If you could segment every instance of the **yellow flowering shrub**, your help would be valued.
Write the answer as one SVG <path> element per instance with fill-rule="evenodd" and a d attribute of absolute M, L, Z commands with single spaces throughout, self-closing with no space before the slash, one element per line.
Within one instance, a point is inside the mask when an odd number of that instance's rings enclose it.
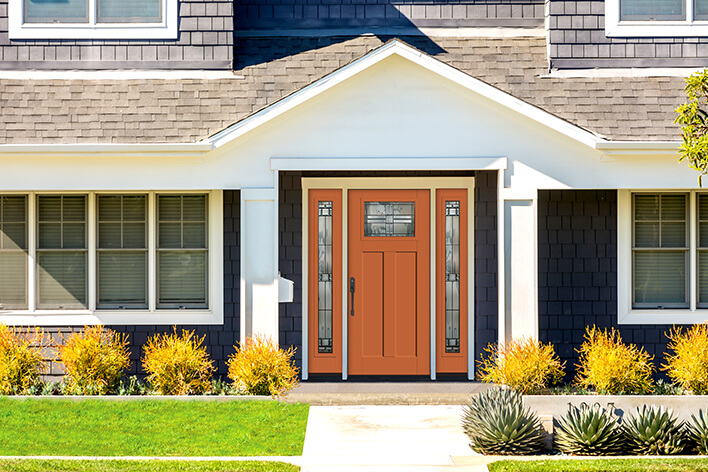
<path fill-rule="evenodd" d="M 685 390 L 697 395 L 708 395 L 708 326 L 701 324 L 697 324 L 685 331 L 678 327 L 665 334 L 670 340 L 667 347 L 671 352 L 666 354 L 666 364 L 661 369 L 666 371 L 671 380 Z"/>
<path fill-rule="evenodd" d="M 38 328 L 31 329 L 15 328 L 0 324 L 0 394 L 6 395 L 17 394 L 27 394 L 29 389 L 38 383 L 45 361 L 43 352 L 48 345 L 42 330 Z"/>
<path fill-rule="evenodd" d="M 515 339 L 504 345 L 490 345 L 484 350 L 489 354 L 479 362 L 480 379 L 484 382 L 507 386 L 521 394 L 530 394 L 549 387 L 562 379 L 564 375 L 564 364 L 557 356 L 551 344 L 544 344 L 528 338 Z"/>
<path fill-rule="evenodd" d="M 599 394 L 636 394 L 649 392 L 652 388 L 653 357 L 640 348 L 633 344 L 624 344 L 618 331 L 612 328 L 608 331 L 593 327 L 586 327 L 585 340 L 578 351 L 580 355 L 576 379 L 576 384 L 584 388 L 594 388 Z"/>
<path fill-rule="evenodd" d="M 142 360 L 143 369 L 149 374 L 147 379 L 156 392 L 162 395 L 197 395 L 207 393 L 211 387 L 211 378 L 215 369 L 203 343 L 205 336 L 199 337 L 192 331 L 183 330 L 180 336 L 177 332 L 176 327 L 172 333 L 157 334 L 149 338 L 144 347 L 144 354 Z"/>
<path fill-rule="evenodd" d="M 228 359 L 228 376 L 234 383 L 237 388 L 250 395 L 269 395 L 274 396 L 285 395 L 292 389 L 298 385 L 298 370 L 291 361 L 295 351 L 292 347 L 286 350 L 280 349 L 274 341 L 261 337 L 247 338 L 242 347 L 235 346 L 236 352 Z"/>

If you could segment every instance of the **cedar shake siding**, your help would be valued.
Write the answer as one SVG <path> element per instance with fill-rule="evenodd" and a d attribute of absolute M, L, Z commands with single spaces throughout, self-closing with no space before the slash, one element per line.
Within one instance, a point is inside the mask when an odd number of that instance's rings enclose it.
<path fill-rule="evenodd" d="M 227 371 L 226 362 L 234 350 L 233 346 L 240 340 L 240 310 L 239 306 L 240 294 L 240 192 L 236 190 L 225 190 L 223 194 L 224 242 L 223 252 L 224 260 L 224 323 L 219 325 L 180 325 L 176 326 L 179 333 L 183 329 L 194 330 L 196 335 L 205 337 L 204 342 L 217 370 L 215 375 L 225 378 Z M 132 325 L 122 326 L 110 325 L 108 327 L 118 332 L 127 334 L 132 364 L 127 374 L 144 376 L 140 363 L 142 348 L 149 337 L 157 333 L 171 332 L 174 327 L 167 325 Z M 60 341 L 61 337 L 58 333 L 82 329 L 79 327 L 71 328 L 45 328 L 45 331 L 52 333 L 55 341 Z M 51 361 L 48 376 L 55 377 L 62 374 L 61 366 Z"/>
<path fill-rule="evenodd" d="M 561 359 L 566 362 L 566 381 L 570 381 L 575 374 L 575 365 L 578 361 L 577 351 L 582 343 L 586 326 L 596 325 L 601 328 L 619 328 L 623 341 L 641 346 L 654 358 L 654 364 L 657 368 L 665 362 L 663 356 L 668 341 L 664 333 L 671 329 L 672 325 L 617 325 L 617 194 L 616 190 L 554 190 L 538 192 L 539 310 L 539 337 L 542 342 L 552 343 Z"/>
<path fill-rule="evenodd" d="M 474 216 L 475 285 L 474 318 L 475 359 L 480 359 L 486 346 L 497 341 L 498 312 L 497 263 L 497 228 L 496 224 L 497 202 L 497 173 L 492 171 L 480 171 L 476 172 L 402 172 L 394 173 L 372 172 L 339 172 L 335 173 L 301 172 L 280 172 L 279 207 L 279 265 L 281 276 L 294 282 L 294 301 L 290 303 L 281 303 L 279 308 L 280 344 L 285 348 L 292 346 L 296 348 L 295 360 L 298 367 L 302 366 L 301 342 L 302 336 L 302 177 L 367 177 L 404 176 L 409 177 L 465 175 L 475 175 Z"/>
<path fill-rule="evenodd" d="M 226 0 L 179 0 L 178 13 L 178 25 L 179 33 L 177 39 L 143 40 L 136 39 L 116 40 L 10 40 L 8 36 L 8 0 L 0 0 L 0 70 L 47 69 L 184 69 L 231 70 L 233 61 L 233 3 Z"/>
<path fill-rule="evenodd" d="M 580 1 L 558 0 L 549 0 L 547 6 L 547 32 L 549 43 L 550 67 L 556 69 L 567 69 L 605 67 L 704 67 L 708 62 L 708 37 L 608 38 L 605 34 L 605 0 L 584 0 Z"/>
<path fill-rule="evenodd" d="M 235 0 L 235 29 L 237 34 L 267 35 L 284 30 L 309 29 L 329 30 L 332 35 L 334 30 L 361 30 L 387 28 L 404 28 L 413 31 L 420 27 L 543 27 L 544 17 L 544 0 L 463 0 L 418 2 L 410 0 L 393 1 L 385 0 Z"/>

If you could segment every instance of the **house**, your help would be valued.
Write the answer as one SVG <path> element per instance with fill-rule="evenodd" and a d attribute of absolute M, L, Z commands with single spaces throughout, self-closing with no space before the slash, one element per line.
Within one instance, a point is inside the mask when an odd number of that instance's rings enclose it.
<path fill-rule="evenodd" d="M 678 161 L 678 131 L 673 110 L 683 101 L 684 76 L 708 64 L 708 4 L 701 0 L 646 2 L 635 0 L 212 0 L 0 0 L 0 323 L 42 326 L 54 333 L 100 322 L 129 335 L 135 360 L 148 335 L 177 326 L 198 330 L 223 374 L 233 344 L 252 334 L 268 335 L 296 348 L 303 379 L 406 375 L 427 378 L 474 377 L 475 362 L 489 343 L 527 335 L 552 344 L 571 365 L 587 325 L 619 328 L 624 338 L 661 357 L 670 326 L 703 322 L 708 311 L 708 193 L 697 187 L 697 174 Z"/>

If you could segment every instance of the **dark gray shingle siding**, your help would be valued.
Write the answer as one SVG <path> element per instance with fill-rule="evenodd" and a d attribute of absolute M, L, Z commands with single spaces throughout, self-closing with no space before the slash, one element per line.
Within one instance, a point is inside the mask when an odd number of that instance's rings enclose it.
<path fill-rule="evenodd" d="M 491 343 L 497 343 L 498 323 L 498 295 L 497 272 L 498 265 L 497 250 L 497 172 L 487 171 L 475 172 L 475 219 L 474 224 L 475 232 L 474 236 L 475 264 L 475 289 L 474 310 L 475 330 L 474 334 L 475 346 L 475 360 L 480 360 L 486 347 Z"/>
<path fill-rule="evenodd" d="M 174 40 L 8 40 L 7 0 L 0 0 L 0 69 L 125 69 L 134 68 L 159 69 L 231 69 L 233 54 L 233 2 L 226 0 L 179 0 L 179 37 Z"/>
<path fill-rule="evenodd" d="M 551 191 L 539 191 L 538 205 L 539 281 L 539 336 L 541 341 L 552 343 L 561 359 L 566 362 L 567 380 L 572 378 L 578 358 L 577 350 L 582 343 L 586 326 L 596 325 L 601 328 L 618 327 L 624 342 L 642 346 L 651 355 L 655 356 L 654 362 L 656 366 L 662 364 L 667 341 L 664 333 L 671 329 L 671 325 L 618 325 L 617 318 L 617 192 L 613 190 L 555 190 Z"/>
<path fill-rule="evenodd" d="M 609 38 L 605 36 L 605 7 L 604 0 L 586 0 L 580 1 L 548 0 L 548 32 L 551 67 L 556 68 L 625 67 L 656 67 L 705 66 L 708 62 L 708 37 L 700 38 Z"/>
<path fill-rule="evenodd" d="M 305 28 L 319 28 L 330 29 L 356 27 L 395 27 L 418 26 L 432 27 L 497 25 L 520 26 L 541 26 L 544 15 L 543 0 L 461 0 L 420 2 L 409 0 L 395 1 L 383 0 L 235 0 L 235 18 L 236 30 L 281 30 Z"/>

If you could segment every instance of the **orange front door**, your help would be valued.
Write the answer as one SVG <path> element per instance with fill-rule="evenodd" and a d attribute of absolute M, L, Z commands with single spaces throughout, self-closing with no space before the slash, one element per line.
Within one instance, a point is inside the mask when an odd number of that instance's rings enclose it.
<path fill-rule="evenodd" d="M 349 336 L 349 374 L 354 375 L 429 375 L 430 368 L 430 192 L 426 190 L 350 190 L 348 196 L 348 286 L 347 300 Z"/>

